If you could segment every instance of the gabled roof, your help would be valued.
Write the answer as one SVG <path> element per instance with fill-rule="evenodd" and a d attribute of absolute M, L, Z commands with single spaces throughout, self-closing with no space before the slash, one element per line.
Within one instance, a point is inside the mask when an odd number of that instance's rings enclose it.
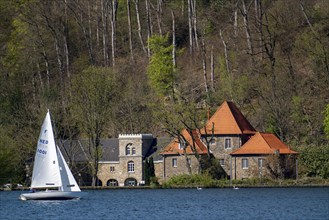
<path fill-rule="evenodd" d="M 176 138 L 170 142 L 163 150 L 160 154 L 165 155 L 173 155 L 184 154 L 184 150 L 183 149 L 179 149 L 179 143 L 178 138 Z M 195 131 L 197 130 L 193 130 L 192 133 L 194 139 L 196 150 L 198 154 L 207 154 L 207 148 L 204 143 L 200 140 L 200 135 Z M 194 154 L 193 150 L 192 150 L 191 146 L 193 146 L 193 142 L 192 137 L 189 132 L 185 129 L 181 132 L 182 135 L 188 143 L 188 145 L 186 149 L 186 153 L 189 154 Z"/>
<path fill-rule="evenodd" d="M 230 101 L 224 101 L 224 102 L 207 122 L 205 127 L 208 135 L 212 133 L 212 128 L 214 125 L 214 134 L 254 134 L 256 131 L 253 127 L 240 111 L 234 103 Z M 202 130 L 201 128 L 202 135 L 206 133 L 204 128 Z"/>
<path fill-rule="evenodd" d="M 242 147 L 236 150 L 231 153 L 232 156 L 245 155 L 259 155 L 274 154 L 276 151 L 280 154 L 298 154 L 298 152 L 292 150 L 278 138 L 278 137 L 273 134 L 269 133 L 263 133 L 257 132 L 254 136 L 249 139 Z"/>

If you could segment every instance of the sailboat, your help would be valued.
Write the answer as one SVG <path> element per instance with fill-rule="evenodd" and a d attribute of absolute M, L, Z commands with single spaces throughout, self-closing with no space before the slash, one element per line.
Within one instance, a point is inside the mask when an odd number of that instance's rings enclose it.
<path fill-rule="evenodd" d="M 48 110 L 41 129 L 38 141 L 35 157 L 32 176 L 31 189 L 29 193 L 20 194 L 20 200 L 59 200 L 78 199 L 81 197 L 82 193 L 60 150 L 58 146 L 56 146 L 54 136 L 49 110 Z"/>

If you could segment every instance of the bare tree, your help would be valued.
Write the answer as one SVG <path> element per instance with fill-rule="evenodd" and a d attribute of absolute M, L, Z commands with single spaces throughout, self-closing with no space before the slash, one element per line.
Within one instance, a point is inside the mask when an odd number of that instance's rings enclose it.
<path fill-rule="evenodd" d="M 103 41 L 103 58 L 104 66 L 108 66 L 109 64 L 108 44 L 108 14 L 109 0 L 101 0 L 101 5 L 102 21 L 103 31 L 102 35 Z"/>
<path fill-rule="evenodd" d="M 129 40 L 129 45 L 131 60 L 134 61 L 133 50 L 132 38 L 132 34 L 131 17 L 131 8 L 130 3 L 131 5 L 131 0 L 127 0 L 127 10 L 128 24 Z"/>
<path fill-rule="evenodd" d="M 115 60 L 116 42 L 116 24 L 117 16 L 118 0 L 112 0 L 112 2 L 111 6 L 112 6 L 110 11 L 111 13 L 110 19 L 111 23 L 111 32 L 112 54 L 112 65 L 115 66 Z"/>
<path fill-rule="evenodd" d="M 134 0 L 136 13 L 136 16 L 138 28 L 138 33 L 140 41 L 143 51 L 147 54 L 146 47 L 145 49 L 142 33 L 142 31 L 140 19 L 139 4 L 139 0 Z"/>
<path fill-rule="evenodd" d="M 163 0 L 157 0 L 157 14 L 156 12 L 158 24 L 159 34 L 162 35 L 162 10 Z"/>
<path fill-rule="evenodd" d="M 176 68 L 176 36 L 175 32 L 176 34 L 175 29 L 175 16 L 173 11 L 171 9 L 172 21 L 172 39 L 173 37 L 172 43 L 173 47 L 172 51 L 173 67 L 174 68 Z"/>
<path fill-rule="evenodd" d="M 241 12 L 243 16 L 244 26 L 246 35 L 248 50 L 248 54 L 252 55 L 251 56 L 252 62 L 254 62 L 253 55 L 254 55 L 254 51 L 252 42 L 251 33 L 249 26 L 248 14 L 248 10 L 250 7 L 252 3 L 252 0 L 250 3 L 247 8 L 246 5 L 245 0 L 241 0 L 242 4 L 242 8 Z"/>

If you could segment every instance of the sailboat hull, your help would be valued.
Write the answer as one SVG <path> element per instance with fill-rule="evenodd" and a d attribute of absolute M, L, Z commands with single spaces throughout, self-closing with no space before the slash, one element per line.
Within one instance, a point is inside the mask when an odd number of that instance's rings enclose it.
<path fill-rule="evenodd" d="M 70 192 L 52 191 L 40 191 L 42 192 L 38 192 L 21 194 L 20 197 L 21 200 L 63 200 L 80 199 L 82 193 L 80 192 Z"/>

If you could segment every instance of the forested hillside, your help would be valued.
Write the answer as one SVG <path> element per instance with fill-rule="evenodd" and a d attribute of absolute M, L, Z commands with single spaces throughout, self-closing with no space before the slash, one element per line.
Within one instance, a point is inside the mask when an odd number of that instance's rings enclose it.
<path fill-rule="evenodd" d="M 152 133 L 156 136 L 177 135 L 182 128 L 200 128 L 208 117 L 225 99 L 234 101 L 254 127 L 260 131 L 273 132 L 285 142 L 300 149 L 322 147 L 322 156 L 329 150 L 325 131 L 329 131 L 329 102 L 329 1 L 323 0 L 120 0 L 0 0 L 0 71 L 1 75 L 0 116 L 0 178 L 14 177 L 24 173 L 24 164 L 33 158 L 38 133 L 47 109 L 51 112 L 57 138 L 64 139 L 89 138 L 96 153 L 100 138 L 115 137 L 120 133 Z M 327 156 L 321 160 L 329 164 Z M 318 168 L 324 165 L 321 161 Z"/>

